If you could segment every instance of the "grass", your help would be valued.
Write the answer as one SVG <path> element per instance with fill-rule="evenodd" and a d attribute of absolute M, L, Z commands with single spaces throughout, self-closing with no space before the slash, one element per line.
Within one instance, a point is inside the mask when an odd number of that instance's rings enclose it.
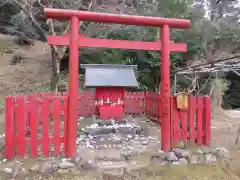
<path fill-rule="evenodd" d="M 104 178 L 100 176 L 93 177 L 89 176 L 75 176 L 67 175 L 55 177 L 49 177 L 44 179 L 53 180 L 62 180 L 66 179 L 79 180 L 133 180 L 228 180 L 232 179 L 233 180 L 237 180 L 238 178 L 234 175 L 221 168 L 223 167 L 216 165 L 211 165 L 213 166 L 208 165 L 202 166 L 204 165 L 195 166 L 191 165 L 187 166 L 183 165 L 174 165 L 169 166 L 150 166 L 146 169 L 143 169 L 138 177 L 124 176 L 120 178 L 109 178 Z"/>
<path fill-rule="evenodd" d="M 233 167 L 231 169 L 224 161 L 220 160 L 214 165 L 158 165 L 153 162 L 147 162 L 150 157 L 146 153 L 143 157 L 142 155 L 140 163 L 149 164 L 139 169 L 136 169 L 139 173 L 134 177 L 126 173 L 121 177 L 115 178 L 117 177 L 101 176 L 100 171 L 91 171 L 89 176 L 84 173 L 84 170 L 80 171 L 83 174 L 79 176 L 74 175 L 70 173 L 49 177 L 44 177 L 44 179 L 53 180 L 62 180 L 66 179 L 81 180 L 231 180 L 235 180 L 240 179 L 237 177 L 237 173 L 239 166 L 238 164 L 235 171 Z"/>

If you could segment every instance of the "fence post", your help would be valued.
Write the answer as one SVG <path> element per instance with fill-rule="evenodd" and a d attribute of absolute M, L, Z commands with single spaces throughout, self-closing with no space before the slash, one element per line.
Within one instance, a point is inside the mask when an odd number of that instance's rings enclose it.
<path fill-rule="evenodd" d="M 148 91 L 145 91 L 144 94 L 144 102 L 143 100 L 144 104 L 144 115 L 147 116 L 147 107 L 148 109 L 147 102 L 147 97 Z"/>
<path fill-rule="evenodd" d="M 10 96 L 7 96 L 5 99 L 5 157 L 8 159 L 13 158 L 15 155 L 15 130 L 14 113 L 14 98 Z"/>
<path fill-rule="evenodd" d="M 203 142 L 206 146 L 210 145 L 211 137 L 211 98 L 209 96 L 205 96 L 207 97 L 204 97 L 204 123 L 203 121 L 204 125 L 204 138 Z"/>

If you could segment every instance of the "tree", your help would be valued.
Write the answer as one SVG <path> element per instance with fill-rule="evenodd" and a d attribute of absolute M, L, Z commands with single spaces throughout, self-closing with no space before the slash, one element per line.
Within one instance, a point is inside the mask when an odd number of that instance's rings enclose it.
<path fill-rule="evenodd" d="M 234 20 L 238 17 L 237 13 L 229 14 L 230 9 L 236 1 L 221 2 L 211 0 L 207 1 L 199 0 L 170 0 L 166 1 L 162 0 L 121 0 L 94 1 L 85 0 L 81 3 L 77 2 L 77 7 L 73 2 L 64 0 L 58 1 L 45 1 L 40 1 L 34 1 L 30 8 L 22 7 L 29 10 L 24 13 L 32 12 L 33 8 L 37 8 L 39 13 L 31 15 L 36 19 L 31 19 L 31 22 L 36 22 L 44 30 L 45 36 L 48 28 L 52 34 L 56 33 L 61 35 L 69 29 L 61 28 L 67 24 L 57 23 L 50 20 L 46 21 L 41 19 L 42 10 L 42 6 L 49 7 L 66 8 L 97 11 L 98 12 L 105 12 L 125 14 L 133 14 L 149 16 L 169 17 L 190 19 L 192 23 L 190 30 L 171 30 L 171 39 L 177 42 L 180 41 L 188 43 L 188 53 L 171 53 L 171 70 L 175 70 L 181 67 L 189 67 L 204 62 L 214 63 L 215 60 L 230 56 L 239 45 L 239 24 Z M 159 52 L 137 51 L 126 51 L 111 49 L 101 49 L 88 48 L 80 50 L 81 63 L 103 63 L 126 64 L 134 64 L 138 65 L 138 76 L 142 88 L 157 90 L 159 82 L 160 56 Z M 149 27 L 141 27 L 103 24 L 103 23 L 85 22 L 81 24 L 81 32 L 87 36 L 114 39 L 138 40 L 151 41 L 159 39 L 160 29 Z M 64 53 L 64 61 L 68 61 L 68 49 L 64 48 L 59 54 L 59 48 L 55 47 L 54 51 L 60 58 L 56 58 L 58 63 Z M 59 71 L 59 67 L 59 63 L 53 71 L 56 78 Z M 234 12 L 239 12 L 235 7 Z M 56 82 L 58 78 L 51 82 Z M 15 1 L 21 2 L 18 0 L 10 0 Z M 34 28 L 38 27 L 33 24 Z M 232 17 L 230 21 L 229 16 Z M 206 6 L 208 10 L 206 12 Z M 45 29 L 43 25 L 47 27 Z M 36 34 L 42 34 L 38 32 Z"/>
<path fill-rule="evenodd" d="M 43 18 L 39 18 L 39 14 L 43 14 L 43 8 L 47 7 L 51 7 L 69 9 L 81 9 L 92 10 L 92 5 L 93 7 L 94 0 L 90 1 L 87 5 L 87 7 L 79 1 L 67 1 L 59 0 L 61 1 L 50 0 L 46 1 L 42 0 L 8 0 L 7 2 L 20 10 L 20 12 L 15 15 L 12 20 L 13 24 L 17 26 L 20 30 L 24 32 L 27 37 L 34 38 L 38 38 L 43 41 L 47 41 L 47 34 L 48 36 L 47 30 L 50 34 L 55 35 L 58 33 L 63 34 L 67 33 L 69 29 L 69 25 L 66 25 L 66 23 L 57 23 L 52 20 L 46 20 Z M 60 67 L 60 63 L 66 51 L 66 47 L 50 46 L 52 55 L 52 67 L 51 90 L 53 91 L 57 91 L 58 84 L 59 80 Z M 48 28 L 44 28 L 44 24 L 46 27 Z"/>

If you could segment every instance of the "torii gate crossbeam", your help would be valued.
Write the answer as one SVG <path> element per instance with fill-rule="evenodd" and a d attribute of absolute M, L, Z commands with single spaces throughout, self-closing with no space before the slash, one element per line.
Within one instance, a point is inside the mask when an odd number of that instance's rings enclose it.
<path fill-rule="evenodd" d="M 76 110 L 78 94 L 78 73 L 79 65 L 78 61 L 79 57 L 79 47 L 95 47 L 110 48 L 129 49 L 140 50 L 161 51 L 161 67 L 160 71 L 161 75 L 161 86 L 160 93 L 163 104 L 159 110 L 159 112 L 161 119 L 161 147 L 164 151 L 168 151 L 170 148 L 171 138 L 170 131 L 170 98 L 171 94 L 170 87 L 170 51 L 181 52 L 185 52 L 187 48 L 186 44 L 176 44 L 170 41 L 170 28 L 186 29 L 190 27 L 190 21 L 188 20 L 154 17 L 135 16 L 112 14 L 71 10 L 53 9 L 45 8 L 44 12 L 47 17 L 60 20 L 70 20 L 70 35 L 60 36 L 49 36 L 48 43 L 54 45 L 60 45 L 69 46 L 70 50 L 69 55 L 69 85 L 68 112 L 66 146 L 66 154 L 69 158 L 75 156 L 76 152 L 76 128 L 77 112 Z M 80 25 L 80 21 L 89 21 L 118 24 L 131 25 L 146 26 L 161 27 L 161 41 L 151 42 L 134 41 L 112 40 L 92 38 L 86 37 L 79 33 Z"/>

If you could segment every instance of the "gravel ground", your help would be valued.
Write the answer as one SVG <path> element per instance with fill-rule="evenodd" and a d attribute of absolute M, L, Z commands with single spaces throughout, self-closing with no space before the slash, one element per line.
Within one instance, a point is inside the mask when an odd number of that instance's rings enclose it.
<path fill-rule="evenodd" d="M 212 131 L 213 137 L 212 142 L 212 147 L 193 147 L 186 149 L 180 146 L 166 153 L 159 151 L 160 147 L 160 131 L 159 126 L 154 123 L 143 118 L 126 117 L 124 121 L 119 122 L 111 121 L 102 121 L 91 118 L 87 119 L 79 118 L 79 125 L 77 142 L 77 155 L 75 159 L 58 158 L 44 159 L 33 159 L 29 158 L 21 159 L 15 159 L 10 161 L 2 160 L 0 167 L 1 172 L 0 175 L 2 178 L 19 179 L 78 179 L 82 180 L 87 179 L 103 179 L 107 180 L 124 179 L 157 179 L 172 180 L 176 179 L 180 180 L 201 179 L 211 180 L 218 179 L 239 179 L 236 175 L 240 175 L 240 170 L 239 166 L 240 158 L 237 146 L 232 146 L 237 127 L 236 123 L 231 122 L 223 123 L 212 123 Z"/>

